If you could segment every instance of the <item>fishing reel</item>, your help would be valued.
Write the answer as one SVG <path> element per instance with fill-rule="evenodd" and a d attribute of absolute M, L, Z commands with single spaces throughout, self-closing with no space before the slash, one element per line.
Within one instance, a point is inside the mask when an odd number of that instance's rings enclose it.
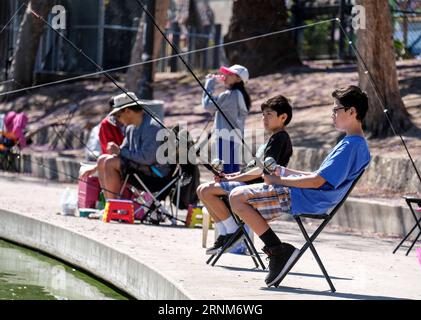
<path fill-rule="evenodd" d="M 264 161 L 264 168 L 269 174 L 273 175 L 275 172 L 278 166 L 278 165 L 273 157 L 266 157 Z"/>
<path fill-rule="evenodd" d="M 217 172 L 218 176 L 223 176 L 224 165 L 224 161 L 220 159 L 216 158 L 217 159 L 213 159 L 210 165 L 211 165 L 212 169 Z"/>

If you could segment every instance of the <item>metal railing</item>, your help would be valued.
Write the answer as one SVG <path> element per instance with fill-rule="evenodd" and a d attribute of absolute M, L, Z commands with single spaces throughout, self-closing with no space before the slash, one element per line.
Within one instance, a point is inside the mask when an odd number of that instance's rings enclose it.
<path fill-rule="evenodd" d="M 409 55 L 416 56 L 421 55 L 421 5 L 419 11 L 409 10 L 392 10 L 393 15 L 394 29 L 394 36 L 395 40 L 399 42 Z"/>
<path fill-rule="evenodd" d="M 222 40 L 221 29 L 221 25 L 217 24 L 207 33 L 199 33 L 193 28 L 189 28 L 188 33 L 182 33 L 177 25 L 173 24 L 170 30 L 166 30 L 166 35 L 169 37 L 180 52 L 189 52 L 208 47 L 221 45 Z M 221 48 L 218 47 L 213 49 L 193 53 L 186 56 L 187 61 L 193 69 L 205 71 L 211 69 L 215 69 L 219 67 L 221 63 Z M 176 72 L 180 70 L 185 70 L 181 62 L 176 56 L 172 58 L 159 61 L 157 65 L 157 70 L 160 72 Z M 161 57 L 169 56 L 175 54 L 169 44 L 164 41 L 161 46 L 160 53 Z"/>

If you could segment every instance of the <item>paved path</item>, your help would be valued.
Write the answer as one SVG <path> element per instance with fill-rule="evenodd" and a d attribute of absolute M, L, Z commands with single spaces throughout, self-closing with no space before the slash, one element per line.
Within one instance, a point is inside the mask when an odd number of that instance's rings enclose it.
<path fill-rule="evenodd" d="M 269 289 L 264 286 L 265 271 L 254 269 L 254 265 L 249 257 L 241 255 L 225 254 L 214 268 L 205 264 L 206 257 L 201 246 L 201 229 L 190 229 L 182 227 L 141 225 L 108 224 L 83 218 L 61 216 L 56 214 L 60 209 L 60 198 L 66 186 L 76 191 L 76 185 L 64 185 L 45 180 L 0 173 L 0 208 L 19 213 L 60 226 L 113 246 L 118 250 L 128 254 L 141 261 L 146 261 L 149 265 L 163 273 L 193 298 L 200 299 L 402 299 L 421 299 L 421 266 L 418 262 L 414 251 L 406 258 L 403 250 L 393 256 L 392 251 L 399 239 L 361 236 L 354 234 L 346 234 L 337 229 L 325 230 L 315 244 L 338 291 L 334 294 L 330 293 L 329 288 L 309 250 L 285 279 L 282 287 Z M 281 239 L 297 246 L 302 245 L 302 238 L 296 225 L 289 222 L 278 222 L 273 225 Z M 262 246 L 260 240 L 255 237 L 256 246 L 259 250 Z M 209 235 L 209 245 L 213 237 L 213 230 Z"/>

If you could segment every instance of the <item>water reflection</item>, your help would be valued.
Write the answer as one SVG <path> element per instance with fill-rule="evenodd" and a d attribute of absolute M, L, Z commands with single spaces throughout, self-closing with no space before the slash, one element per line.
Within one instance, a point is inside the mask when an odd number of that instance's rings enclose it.
<path fill-rule="evenodd" d="M 78 271 L 49 258 L 37 253 L 11 244 L 0 240 L 0 300 L 8 299 L 18 300 L 23 299 L 46 300 L 54 299 L 59 300 L 83 300 L 90 299 L 94 300 L 101 299 L 126 299 L 126 298 L 103 284 Z"/>

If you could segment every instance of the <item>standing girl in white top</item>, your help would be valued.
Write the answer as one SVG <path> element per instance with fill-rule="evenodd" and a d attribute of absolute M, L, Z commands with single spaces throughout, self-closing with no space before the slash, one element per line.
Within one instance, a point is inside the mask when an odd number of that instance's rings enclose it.
<path fill-rule="evenodd" d="M 251 99 L 245 88 L 245 84 L 249 78 L 249 72 L 244 66 L 238 65 L 234 65 L 228 68 L 222 66 L 219 71 L 222 75 L 209 74 L 206 78 L 205 88 L 212 96 L 222 111 L 242 138 L 244 135 L 244 131 L 245 119 L 249 111 L 251 104 Z M 204 93 L 202 99 L 202 104 L 207 111 L 215 112 L 215 119 L 213 131 L 218 155 L 219 159 L 224 160 L 224 173 L 231 173 L 239 171 L 240 167 L 240 161 L 241 141 L 230 125 L 208 96 Z M 220 79 L 224 81 L 225 88 L 226 90 L 215 97 L 213 95 L 216 79 Z"/>

